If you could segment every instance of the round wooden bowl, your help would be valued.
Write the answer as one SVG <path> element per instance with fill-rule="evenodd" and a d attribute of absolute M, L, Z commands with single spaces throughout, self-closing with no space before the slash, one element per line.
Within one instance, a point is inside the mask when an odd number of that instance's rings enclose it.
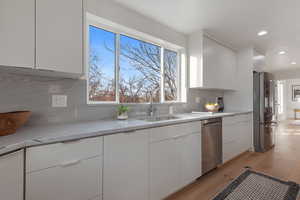
<path fill-rule="evenodd" d="M 26 123 L 28 119 L 31 115 L 31 112 L 29 111 L 14 111 L 16 112 L 0 113 L 0 136 L 8 135 L 11 134 L 15 133 L 17 129 L 21 127 Z"/>

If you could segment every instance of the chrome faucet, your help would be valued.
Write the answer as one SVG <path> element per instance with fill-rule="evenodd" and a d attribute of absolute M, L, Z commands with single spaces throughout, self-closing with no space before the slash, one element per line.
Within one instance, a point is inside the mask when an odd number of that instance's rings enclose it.
<path fill-rule="evenodd" d="M 153 117 L 154 117 L 157 110 L 157 109 L 153 104 L 153 94 L 154 93 L 150 92 L 150 107 L 148 109 L 148 113 L 147 111 L 148 116 L 152 118 Z"/>

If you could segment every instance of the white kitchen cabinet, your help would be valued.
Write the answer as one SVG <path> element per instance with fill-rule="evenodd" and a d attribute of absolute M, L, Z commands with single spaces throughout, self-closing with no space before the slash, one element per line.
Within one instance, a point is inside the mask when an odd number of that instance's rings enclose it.
<path fill-rule="evenodd" d="M 104 200 L 148 200 L 149 178 L 149 153 L 148 130 L 141 130 L 139 131 L 135 131 L 107 136 L 104 137 L 104 182 L 103 180 L 104 187 L 103 194 Z"/>
<path fill-rule="evenodd" d="M 235 87 L 234 82 L 236 74 L 237 66 L 236 53 L 232 50 L 209 38 L 204 35 L 203 42 L 203 60 L 204 78 L 203 76 L 204 82 L 204 87 L 209 88 L 223 89 L 230 90 L 234 90 Z"/>
<path fill-rule="evenodd" d="M 6 200 L 23 200 L 23 187 L 24 159 L 23 150 L 15 152 L 0 157 L 0 193 L 1 199 Z"/>
<path fill-rule="evenodd" d="M 172 139 L 168 139 L 150 144 L 150 200 L 158 200 L 162 199 L 171 194 L 177 190 L 182 186 L 180 178 L 180 160 L 178 154 L 177 147 L 177 143 L 176 139 L 170 138 Z"/>
<path fill-rule="evenodd" d="M 40 146 L 28 148 L 26 154 L 27 157 L 26 162 L 26 200 L 82 200 L 101 199 L 102 193 L 102 182 L 103 160 L 102 147 L 103 149 L 103 137 L 98 137 L 96 138 L 92 138 L 73 141 Z"/>
<path fill-rule="evenodd" d="M 150 200 L 157 200 L 162 199 L 175 192 L 193 181 L 197 178 L 201 176 L 201 127 L 200 122 L 193 122 L 191 123 L 187 123 L 171 126 L 167 126 L 159 128 L 155 128 L 151 130 L 150 138 Z M 165 130 L 172 130 L 172 132 Z M 191 129 L 187 128 L 191 126 Z"/>
<path fill-rule="evenodd" d="M 102 157 L 97 157 L 79 161 L 75 160 L 66 161 L 57 166 L 42 170 L 30 173 L 27 173 L 26 184 L 26 200 L 89 200 L 101 196 L 102 168 Z"/>
<path fill-rule="evenodd" d="M 33 147 L 27 149 L 26 164 L 26 172 L 32 172 L 56 166 L 68 160 L 81 160 L 98 156 L 102 156 L 103 154 L 102 146 L 103 142 L 103 137 L 96 137 L 94 138 L 90 138 L 78 140 L 57 143 L 39 146 Z"/>
<path fill-rule="evenodd" d="M 35 47 L 34 44 L 35 36 L 34 38 L 35 22 L 35 9 L 34 11 L 35 0 L 0 0 L 0 11 L 1 15 L 0 20 L 0 66 L 10 66 L 30 68 L 34 68 L 34 51 Z"/>
<path fill-rule="evenodd" d="M 235 86 L 234 82 L 237 71 L 237 58 L 236 53 L 232 50 L 211 39 L 206 36 L 204 36 L 202 32 L 198 32 L 193 34 L 189 36 L 189 48 L 190 56 L 189 60 L 190 66 L 190 88 L 214 89 L 229 90 L 234 90 Z"/>
<path fill-rule="evenodd" d="M 223 134 L 223 162 L 226 162 L 232 159 L 242 153 L 252 148 L 252 114 L 242 114 L 244 115 L 239 115 L 228 117 L 224 117 L 223 120 L 223 126 L 222 130 Z"/>
<path fill-rule="evenodd" d="M 181 138 L 178 139 L 179 148 L 178 146 L 179 151 L 180 161 L 181 183 L 182 186 L 185 186 L 189 184 L 194 181 L 201 176 L 202 167 L 201 164 L 202 159 L 201 158 L 201 134 L 202 133 L 198 132 L 197 133 L 181 137 Z"/>
<path fill-rule="evenodd" d="M 83 5 L 82 0 L 36 0 L 36 64 L 37 69 L 51 70 L 53 71 L 79 74 L 83 73 Z M 21 10 L 21 6 L 19 6 Z"/>

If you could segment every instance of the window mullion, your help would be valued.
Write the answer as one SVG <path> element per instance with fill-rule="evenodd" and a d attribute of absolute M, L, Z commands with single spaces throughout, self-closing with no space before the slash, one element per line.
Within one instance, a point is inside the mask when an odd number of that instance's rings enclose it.
<path fill-rule="evenodd" d="M 119 86 L 120 82 L 119 80 L 120 78 L 120 35 L 118 32 L 116 35 L 116 44 L 115 61 L 115 86 L 116 102 L 119 103 L 120 103 L 120 93 L 119 89 L 120 85 Z"/>
<path fill-rule="evenodd" d="M 176 65 L 177 71 L 177 78 L 176 82 L 177 86 L 177 96 L 175 101 L 177 102 L 181 102 L 182 97 L 181 95 L 182 87 L 181 83 L 182 79 L 182 66 L 181 53 L 179 50 L 177 53 L 177 67 Z"/>
<path fill-rule="evenodd" d="M 160 91 L 161 95 L 160 102 L 163 103 L 165 102 L 164 96 L 165 96 L 164 92 L 165 94 L 164 85 L 165 85 L 164 82 L 164 47 L 161 47 L 161 55 L 160 64 L 161 78 L 160 87 L 161 93 Z"/>

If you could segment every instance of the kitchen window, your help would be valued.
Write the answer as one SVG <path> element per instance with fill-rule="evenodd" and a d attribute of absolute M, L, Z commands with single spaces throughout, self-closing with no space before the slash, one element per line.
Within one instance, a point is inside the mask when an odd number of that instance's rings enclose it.
<path fill-rule="evenodd" d="M 98 25 L 94 23 L 88 23 L 88 52 L 87 56 L 88 74 L 87 80 L 88 90 L 88 103 L 94 104 L 99 103 L 148 103 L 152 100 L 157 103 L 172 102 L 182 102 L 181 98 L 180 89 L 183 85 L 181 81 L 181 66 L 180 61 L 181 53 L 180 49 L 169 48 L 161 44 L 152 42 L 118 31 Z"/>
<path fill-rule="evenodd" d="M 116 48 L 116 34 L 93 26 L 89 26 L 89 61 L 88 80 L 89 92 L 88 90 L 89 101 L 98 102 L 116 102 L 116 84 L 115 80 L 116 74 L 115 56 Z"/>

